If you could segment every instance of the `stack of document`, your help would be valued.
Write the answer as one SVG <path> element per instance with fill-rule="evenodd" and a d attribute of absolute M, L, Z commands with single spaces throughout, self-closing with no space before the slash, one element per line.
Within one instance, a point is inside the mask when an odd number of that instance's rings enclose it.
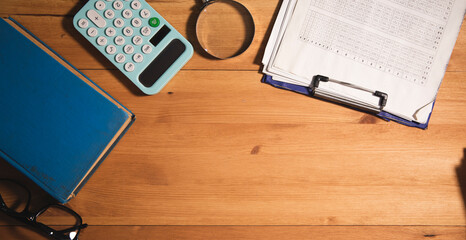
<path fill-rule="evenodd" d="M 433 108 L 434 102 L 457 38 L 466 9 L 466 1 L 461 0 L 325 0 L 283 0 L 282 4 L 269 39 L 263 59 L 264 82 L 280 87 L 347 105 L 374 113 L 384 118 L 395 120 L 407 125 L 426 128 Z"/>

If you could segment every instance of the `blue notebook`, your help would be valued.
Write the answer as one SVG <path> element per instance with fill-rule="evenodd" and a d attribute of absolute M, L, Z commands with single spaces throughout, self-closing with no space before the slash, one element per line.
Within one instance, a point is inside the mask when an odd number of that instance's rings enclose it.
<path fill-rule="evenodd" d="M 135 120 L 134 115 L 85 76 L 15 21 L 10 18 L 0 20 L 0 122 L 0 156 L 19 170 L 61 203 L 65 203 L 75 196 Z"/>

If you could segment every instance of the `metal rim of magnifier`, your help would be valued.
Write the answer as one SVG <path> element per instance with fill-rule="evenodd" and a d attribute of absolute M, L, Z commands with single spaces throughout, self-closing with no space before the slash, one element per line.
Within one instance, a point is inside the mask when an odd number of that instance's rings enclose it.
<path fill-rule="evenodd" d="M 255 25 L 253 17 L 249 10 L 242 4 L 236 1 L 232 0 L 202 0 L 203 4 L 198 15 L 196 22 L 196 37 L 198 42 L 201 46 L 204 51 L 205 52 L 211 56 L 221 60 L 226 59 L 232 58 L 240 55 L 246 51 L 252 43 L 255 36 Z M 234 3 L 243 8 L 248 14 L 252 22 L 252 35 L 249 41 L 250 42 L 245 42 L 240 50 L 235 54 L 231 56 L 223 58 L 214 55 L 207 51 L 203 45 L 199 40 L 199 36 L 198 29 L 199 19 L 202 13 L 202 10 L 211 4 L 212 4 L 221 1 L 229 1 Z"/>

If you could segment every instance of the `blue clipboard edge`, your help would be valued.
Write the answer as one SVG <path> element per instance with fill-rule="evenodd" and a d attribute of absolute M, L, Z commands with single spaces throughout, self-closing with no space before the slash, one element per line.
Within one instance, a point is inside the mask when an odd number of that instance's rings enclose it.
<path fill-rule="evenodd" d="M 25 175 L 36 183 L 40 187 L 50 194 L 54 199 L 63 204 L 67 203 L 70 200 L 75 197 L 89 179 L 121 139 L 132 125 L 136 119 L 136 117 L 132 112 L 104 90 L 93 81 L 75 67 L 69 62 L 61 56 L 44 42 L 37 37 L 31 32 L 18 22 L 11 17 L 6 18 L 9 20 L 36 40 L 44 47 L 50 51 L 55 56 L 63 61 L 69 67 L 76 71 L 79 75 L 87 80 L 89 85 L 98 89 L 102 95 L 111 100 L 119 107 L 124 109 L 130 119 L 129 123 L 127 125 L 115 140 L 108 148 L 104 154 L 92 168 L 84 177 L 76 187 L 72 193 L 66 198 L 56 194 L 54 190 L 50 188 L 21 165 L 20 165 L 13 159 L 0 149 L 0 157 L 4 158 L 8 162 Z"/>
<path fill-rule="evenodd" d="M 279 81 L 273 80 L 271 76 L 267 75 L 264 75 L 261 81 L 262 82 L 278 88 L 291 91 L 312 97 L 312 91 L 307 87 L 293 84 Z M 376 116 L 387 121 L 393 121 L 398 123 L 404 125 L 411 127 L 419 128 L 424 130 L 427 129 L 428 125 L 432 112 L 429 115 L 428 121 L 423 124 L 411 121 L 406 120 L 402 118 L 396 116 L 384 111 L 383 111 L 375 115 Z M 351 108 L 360 111 L 359 109 Z M 341 105 L 347 107 L 349 106 Z M 435 106 L 435 101 L 434 104 Z"/>

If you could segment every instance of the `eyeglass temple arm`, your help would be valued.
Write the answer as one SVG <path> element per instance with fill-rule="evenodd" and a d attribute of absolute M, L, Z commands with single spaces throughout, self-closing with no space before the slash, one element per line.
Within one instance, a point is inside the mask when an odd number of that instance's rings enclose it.
<path fill-rule="evenodd" d="M 0 202 L 1 203 L 0 208 L 4 213 L 10 217 L 15 219 L 28 225 L 33 221 L 34 217 L 32 214 L 31 214 L 26 210 L 20 213 L 14 211 L 10 209 L 2 202 Z"/>
<path fill-rule="evenodd" d="M 87 225 L 89 224 L 83 223 L 85 224 L 82 224 L 68 228 L 63 230 L 57 231 L 55 232 L 58 233 L 66 233 L 74 231 L 83 229 L 89 226 Z"/>

